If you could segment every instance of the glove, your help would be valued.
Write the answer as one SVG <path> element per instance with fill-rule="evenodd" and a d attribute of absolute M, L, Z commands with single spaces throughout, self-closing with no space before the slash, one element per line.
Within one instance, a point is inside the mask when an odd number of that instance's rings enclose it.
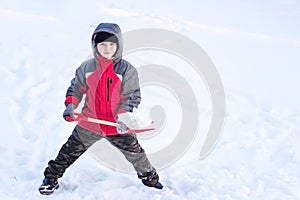
<path fill-rule="evenodd" d="M 66 121 L 70 122 L 75 121 L 74 114 L 74 110 L 76 107 L 74 104 L 70 103 L 71 104 L 67 104 L 65 109 L 63 113 L 63 117 Z"/>
<path fill-rule="evenodd" d="M 117 127 L 116 128 L 118 133 L 121 134 L 125 133 L 127 131 L 127 127 L 125 123 L 119 120 L 117 120 Z"/>

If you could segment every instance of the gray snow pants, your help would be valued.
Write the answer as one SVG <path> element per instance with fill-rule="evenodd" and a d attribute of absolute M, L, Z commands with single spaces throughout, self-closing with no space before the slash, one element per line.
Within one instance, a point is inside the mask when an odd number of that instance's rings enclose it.
<path fill-rule="evenodd" d="M 54 160 L 50 160 L 44 172 L 45 177 L 52 179 L 57 179 L 63 176 L 66 169 L 71 165 L 91 146 L 96 142 L 103 138 L 107 139 L 110 143 L 121 151 L 125 157 L 133 166 L 136 171 L 139 178 L 143 180 L 147 179 L 147 177 L 154 178 L 156 183 L 158 180 L 158 176 L 155 169 L 151 165 L 143 149 L 139 144 L 137 139 L 135 135 L 133 134 L 116 135 L 104 137 L 82 128 L 77 125 L 74 129 L 71 136 L 70 136 L 65 144 L 61 148 L 57 156 Z"/>

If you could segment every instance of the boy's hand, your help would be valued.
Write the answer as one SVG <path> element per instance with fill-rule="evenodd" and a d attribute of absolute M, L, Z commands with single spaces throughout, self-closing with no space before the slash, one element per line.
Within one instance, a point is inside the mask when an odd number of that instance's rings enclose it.
<path fill-rule="evenodd" d="M 127 131 L 127 127 L 125 123 L 119 120 L 117 120 L 117 125 L 116 129 L 117 127 L 117 132 L 120 134 L 125 133 Z"/>
<path fill-rule="evenodd" d="M 66 121 L 70 122 L 75 121 L 74 114 L 75 105 L 71 103 L 69 104 L 67 104 L 65 109 L 63 113 L 63 117 Z"/>

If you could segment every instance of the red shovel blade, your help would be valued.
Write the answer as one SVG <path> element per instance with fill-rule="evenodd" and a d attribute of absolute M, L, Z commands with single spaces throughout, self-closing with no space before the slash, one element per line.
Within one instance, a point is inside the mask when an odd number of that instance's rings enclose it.
<path fill-rule="evenodd" d="M 125 132 L 121 134 L 132 133 L 137 133 L 144 132 L 148 131 L 155 130 L 155 128 L 146 128 L 142 129 L 129 129 Z"/>

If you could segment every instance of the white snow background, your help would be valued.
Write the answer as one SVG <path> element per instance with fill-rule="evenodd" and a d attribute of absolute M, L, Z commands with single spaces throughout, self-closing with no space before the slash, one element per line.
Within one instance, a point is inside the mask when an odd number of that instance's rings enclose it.
<path fill-rule="evenodd" d="M 0 199 L 7 199 L 179 199 L 237 200 L 246 199 L 279 200 L 300 199 L 300 135 L 299 91 L 300 42 L 299 33 L 300 5 L 298 1 L 253 1 L 249 2 L 235 1 L 183 1 L 161 1 L 142 2 L 113 0 L 108 2 L 92 0 L 82 1 L 12 1 L 0 0 L 0 95 L 1 142 L 0 147 Z M 41 196 L 37 190 L 43 179 L 43 172 L 49 160 L 55 158 L 61 146 L 71 134 L 74 124 L 65 122 L 62 117 L 64 106 L 65 93 L 76 68 L 91 52 L 90 37 L 94 29 L 101 22 L 117 22 L 124 32 L 141 28 L 163 28 L 179 32 L 194 40 L 206 51 L 216 65 L 224 84 L 226 96 L 226 118 L 221 137 L 211 154 L 204 159 L 199 159 L 200 149 L 211 118 L 211 102 L 202 79 L 190 76 L 189 83 L 193 86 L 199 106 L 201 123 L 198 128 L 199 133 L 193 144 L 185 154 L 172 165 L 158 171 L 162 182 L 166 187 L 162 190 L 157 190 L 143 186 L 135 175 L 118 172 L 108 168 L 95 160 L 89 153 L 85 154 L 68 169 L 63 178 L 59 180 L 61 187 L 51 196 Z M 172 96 L 165 91 L 157 91 L 153 94 L 154 87 L 144 88 L 143 101 L 162 105 L 167 112 L 166 126 L 158 136 L 147 140 L 139 140 L 147 152 L 154 152 L 164 147 L 175 135 L 180 123 L 180 109 Z M 188 78 L 190 74 L 169 56 L 163 56 L 158 52 L 142 52 L 128 56 L 128 60 L 135 65 L 156 63 L 170 65 Z"/>

